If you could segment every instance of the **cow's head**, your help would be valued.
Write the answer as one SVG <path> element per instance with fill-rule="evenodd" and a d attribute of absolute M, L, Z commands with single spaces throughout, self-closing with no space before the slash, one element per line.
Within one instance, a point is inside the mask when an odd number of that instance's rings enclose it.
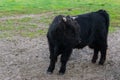
<path fill-rule="evenodd" d="M 65 16 L 67 17 L 63 16 L 63 20 L 65 25 L 64 28 L 65 26 L 64 30 L 64 34 L 66 38 L 74 42 L 74 40 L 76 44 L 76 42 L 79 43 L 80 43 L 80 26 L 76 20 L 72 17 L 70 16 Z"/>
<path fill-rule="evenodd" d="M 59 15 L 55 17 L 51 25 L 50 26 L 49 31 L 47 32 L 51 32 L 51 34 L 54 39 L 54 40 L 59 41 L 60 44 L 65 44 L 63 45 L 68 44 L 76 44 L 80 43 L 80 27 L 76 20 L 74 20 L 71 16 L 67 16 Z"/>

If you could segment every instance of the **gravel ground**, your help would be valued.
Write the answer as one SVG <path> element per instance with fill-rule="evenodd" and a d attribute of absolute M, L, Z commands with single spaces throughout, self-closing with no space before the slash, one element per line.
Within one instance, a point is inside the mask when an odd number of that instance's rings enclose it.
<path fill-rule="evenodd" d="M 49 52 L 48 47 L 47 40 L 45 36 L 41 36 L 38 38 L 31 39 L 29 38 L 24 38 L 19 36 L 15 36 L 11 38 L 5 39 L 0 39 L 0 80 L 120 80 L 120 39 L 119 34 L 120 36 L 120 30 L 118 29 L 117 31 L 109 35 L 108 41 L 109 45 L 108 49 L 107 58 L 106 62 L 104 66 L 99 66 L 97 63 L 92 65 L 91 60 L 93 53 L 93 51 L 87 47 L 81 50 L 75 49 L 72 54 L 70 59 L 67 65 L 67 70 L 65 75 L 61 76 L 57 74 L 60 66 L 60 62 L 58 61 L 56 65 L 56 67 L 53 74 L 51 75 L 46 74 L 46 70 L 49 64 Z"/>

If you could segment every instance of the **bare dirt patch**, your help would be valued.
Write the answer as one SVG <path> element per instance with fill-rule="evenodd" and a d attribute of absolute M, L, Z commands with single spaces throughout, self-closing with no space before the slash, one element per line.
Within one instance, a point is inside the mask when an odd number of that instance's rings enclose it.
<path fill-rule="evenodd" d="M 60 65 L 60 63 L 58 59 L 54 73 L 51 75 L 46 74 L 46 70 L 49 64 L 49 52 L 47 42 L 45 35 L 38 38 L 34 38 L 34 39 L 17 36 L 11 37 L 13 38 L 0 39 L 0 80 L 120 80 L 120 39 L 119 34 L 120 36 L 120 30 L 117 30 L 116 32 L 109 35 L 109 40 L 108 38 L 109 44 L 107 58 L 106 62 L 104 66 L 100 66 L 97 64 L 93 64 L 91 63 L 92 53 L 93 51 L 87 47 L 81 50 L 74 49 L 73 54 L 72 54 L 67 66 L 67 70 L 65 75 L 62 76 L 58 75 L 57 75 Z"/>

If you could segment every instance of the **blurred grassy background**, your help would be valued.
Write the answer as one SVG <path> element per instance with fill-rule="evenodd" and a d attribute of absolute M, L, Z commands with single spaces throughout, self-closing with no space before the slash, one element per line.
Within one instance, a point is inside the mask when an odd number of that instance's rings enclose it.
<path fill-rule="evenodd" d="M 42 34 L 47 32 L 38 28 L 42 25 L 38 25 L 39 23 L 46 24 L 41 26 L 49 26 L 47 25 L 51 23 L 51 21 L 54 17 L 55 16 L 59 14 L 70 15 L 76 15 L 85 13 L 98 10 L 100 9 L 104 9 L 107 10 L 110 15 L 110 30 L 112 33 L 115 29 L 115 27 L 120 27 L 120 0 L 68 0 L 49 0 L 0 0 L 0 17 L 13 16 L 17 16 L 26 14 L 47 14 L 39 18 L 41 19 L 37 19 L 35 18 L 33 19 L 28 17 L 21 19 L 12 19 L 8 20 L 0 21 L 0 36 L 2 36 L 2 37 L 7 35 L 8 36 L 18 34 L 22 34 L 28 36 L 33 36 Z M 52 14 L 51 14 L 48 13 L 53 12 Z M 32 32 L 31 30 L 32 28 Z M 38 34 L 39 32 L 40 34 Z M 33 30 L 34 29 L 36 30 Z M 38 29 L 40 30 L 37 30 Z"/>

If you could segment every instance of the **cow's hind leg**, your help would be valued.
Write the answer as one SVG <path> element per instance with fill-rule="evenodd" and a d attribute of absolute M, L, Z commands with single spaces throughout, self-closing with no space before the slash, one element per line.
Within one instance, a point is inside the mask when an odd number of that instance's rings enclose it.
<path fill-rule="evenodd" d="M 95 48 L 94 51 L 93 58 L 92 59 L 92 63 L 96 63 L 97 58 L 98 60 L 98 55 L 99 49 Z"/>
<path fill-rule="evenodd" d="M 100 50 L 101 56 L 99 63 L 99 65 L 103 65 L 106 59 L 106 53 L 107 49 L 105 48 Z"/>
<path fill-rule="evenodd" d="M 61 66 L 59 72 L 60 75 L 63 75 L 65 73 L 66 69 L 66 65 L 69 58 L 72 52 L 72 49 L 65 49 L 61 56 Z"/>

